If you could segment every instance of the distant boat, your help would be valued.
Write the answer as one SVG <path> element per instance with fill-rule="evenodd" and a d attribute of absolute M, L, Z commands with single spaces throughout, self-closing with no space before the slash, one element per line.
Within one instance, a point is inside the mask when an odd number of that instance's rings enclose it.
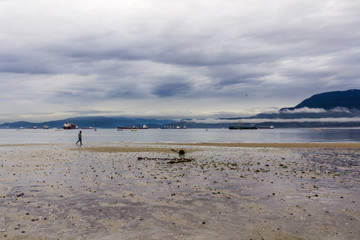
<path fill-rule="evenodd" d="M 137 127 L 134 125 L 131 127 L 124 127 L 118 126 L 117 129 L 119 131 L 126 129 L 136 130 L 137 129 L 148 129 L 148 126 L 144 124 L 142 127 Z"/>
<path fill-rule="evenodd" d="M 247 126 L 242 126 L 242 125 L 241 121 L 239 121 L 237 126 L 229 126 L 229 130 L 257 130 L 258 128 L 254 126 L 250 127 L 252 126 L 246 127 Z"/>
<path fill-rule="evenodd" d="M 178 126 L 164 126 L 160 128 L 163 129 L 187 129 L 187 126 L 182 126 L 184 127 Z"/>
<path fill-rule="evenodd" d="M 64 122 L 63 129 L 76 129 L 76 126 L 74 124 L 66 122 L 65 124 Z"/>
<path fill-rule="evenodd" d="M 237 126 L 229 126 L 229 130 L 256 130 L 259 128 L 255 127 L 251 127 Z"/>
<path fill-rule="evenodd" d="M 44 125 L 43 128 L 44 129 L 49 129 L 49 126 L 48 125 Z"/>
<path fill-rule="evenodd" d="M 260 127 L 256 127 L 259 129 L 274 129 L 274 126 L 258 126 Z"/>

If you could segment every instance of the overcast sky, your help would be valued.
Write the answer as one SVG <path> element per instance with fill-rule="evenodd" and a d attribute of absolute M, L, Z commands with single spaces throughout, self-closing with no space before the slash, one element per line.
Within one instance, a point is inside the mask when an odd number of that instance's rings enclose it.
<path fill-rule="evenodd" d="M 81 0 L 0 0 L 0 122 L 24 120 L 53 120 L 65 117 L 96 115 L 109 115 L 153 117 L 223 117 L 246 116 L 296 105 L 313 94 L 330 91 L 360 88 L 360 0 L 251 0 L 99 0 L 95 1 Z"/>

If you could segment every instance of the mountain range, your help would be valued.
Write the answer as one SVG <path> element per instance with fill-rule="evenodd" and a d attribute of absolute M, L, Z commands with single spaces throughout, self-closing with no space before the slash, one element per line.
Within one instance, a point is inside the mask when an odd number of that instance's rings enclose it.
<path fill-rule="evenodd" d="M 317 94 L 306 99 L 294 107 L 283 108 L 276 112 L 268 113 L 261 113 L 251 117 L 225 118 L 220 118 L 219 121 L 224 120 L 224 123 L 200 123 L 189 119 L 180 121 L 172 120 L 137 118 L 115 117 L 81 117 L 69 118 L 60 120 L 35 123 L 23 121 L 0 124 L 0 128 L 32 128 L 34 127 L 41 128 L 45 125 L 51 128 L 61 128 L 65 122 L 71 122 L 81 128 L 95 127 L 102 128 L 115 128 L 118 126 L 135 126 L 140 127 L 145 124 L 150 128 L 172 128 L 178 126 L 182 128 L 185 126 L 189 128 L 219 128 L 228 127 L 230 121 L 236 123 L 240 121 L 245 125 L 257 126 L 272 125 L 276 127 L 360 127 L 360 121 L 341 121 L 340 118 L 360 118 L 360 90 L 355 89 L 351 89 L 346 91 L 336 91 Z M 264 119 L 263 122 L 254 123 L 254 119 Z M 340 120 L 335 122 L 334 118 Z M 330 117 L 332 121 L 327 121 Z M 322 121 L 315 120 L 322 119 Z M 307 119 L 306 121 L 301 119 Z"/>
<path fill-rule="evenodd" d="M 78 117 L 70 118 L 59 120 L 37 123 L 22 121 L 10 123 L 5 123 L 0 125 L 0 128 L 21 128 L 19 127 L 28 128 L 43 128 L 43 126 L 47 126 L 50 128 L 62 128 L 65 122 L 73 123 L 80 128 L 90 128 L 88 127 L 97 128 L 95 127 L 102 128 L 115 128 L 118 126 L 138 126 L 136 127 L 142 126 L 145 124 L 150 128 L 157 128 L 167 124 L 172 124 L 177 121 L 171 120 L 148 119 L 140 118 L 136 118 L 114 117 L 91 116 L 89 117 Z"/>

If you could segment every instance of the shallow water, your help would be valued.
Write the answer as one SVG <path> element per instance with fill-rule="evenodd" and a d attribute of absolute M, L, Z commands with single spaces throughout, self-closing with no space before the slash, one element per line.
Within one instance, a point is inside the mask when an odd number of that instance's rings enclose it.
<path fill-rule="evenodd" d="M 115 129 L 99 129 L 95 131 L 91 129 L 83 129 L 83 143 L 106 143 L 129 142 L 140 143 L 161 142 L 182 143 L 187 142 L 191 143 L 202 142 L 212 142 L 257 143 L 285 143 L 289 142 L 293 143 L 310 142 L 360 142 L 360 128 L 328 128 L 322 129 L 302 128 L 288 129 L 270 129 L 248 130 L 209 129 L 156 129 L 138 130 L 134 131 L 128 130 L 118 131 Z M 78 130 L 60 130 L 50 129 L 46 130 L 40 129 L 25 129 L 21 130 L 17 129 L 0 129 L 0 144 L 33 143 L 76 143 Z"/>

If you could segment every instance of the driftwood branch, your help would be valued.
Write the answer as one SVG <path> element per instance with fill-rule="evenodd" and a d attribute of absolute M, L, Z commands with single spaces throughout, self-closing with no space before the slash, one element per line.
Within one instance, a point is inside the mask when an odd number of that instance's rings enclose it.
<path fill-rule="evenodd" d="M 165 161 L 169 161 L 166 163 L 171 164 L 179 163 L 190 162 L 194 160 L 195 159 L 185 158 L 154 158 L 142 157 L 138 157 L 138 160 L 148 160 Z"/>

